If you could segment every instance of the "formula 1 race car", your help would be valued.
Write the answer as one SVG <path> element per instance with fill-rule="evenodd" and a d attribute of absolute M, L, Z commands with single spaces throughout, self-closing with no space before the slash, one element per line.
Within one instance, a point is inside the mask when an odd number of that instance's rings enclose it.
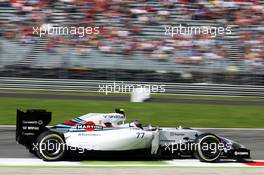
<path fill-rule="evenodd" d="M 188 158 L 196 158 L 204 162 L 215 162 L 221 159 L 229 159 L 242 160 L 250 158 L 250 150 L 246 148 L 242 145 L 226 138 L 209 133 L 205 133 L 189 128 L 167 128 L 143 127 L 141 123 L 137 120 L 125 123 L 126 117 L 124 110 L 120 109 L 116 109 L 115 113 L 90 113 L 70 120 L 52 127 L 47 127 L 51 119 L 51 113 L 44 110 L 28 110 L 25 112 L 18 110 L 17 111 L 16 139 L 18 143 L 27 147 L 31 153 L 46 161 L 55 161 L 60 160 L 68 156 L 73 158 L 78 155 L 82 155 L 86 158 L 92 157 L 109 156 L 113 158 L 121 155 L 129 159 L 135 156 L 159 159 Z"/>

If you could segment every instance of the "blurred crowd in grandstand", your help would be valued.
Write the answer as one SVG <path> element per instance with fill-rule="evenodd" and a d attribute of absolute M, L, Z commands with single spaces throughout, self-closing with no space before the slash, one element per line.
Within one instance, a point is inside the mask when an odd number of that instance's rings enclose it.
<path fill-rule="evenodd" d="M 237 42 L 240 46 L 241 57 L 240 60 L 249 65 L 256 67 L 264 65 L 264 8 L 262 0 L 154 0 L 60 0 L 61 7 L 56 8 L 57 0 L 0 0 L 0 8 L 11 7 L 17 10 L 14 19 L 7 21 L 0 21 L 0 32 L 3 38 L 18 41 L 22 43 L 35 43 L 40 37 L 32 34 L 32 26 L 40 26 L 44 24 L 52 24 L 54 19 L 55 10 L 59 10 L 64 15 L 59 25 L 79 25 L 86 24 L 100 27 L 100 34 L 83 37 L 72 38 L 53 36 L 47 36 L 47 41 L 45 45 L 45 51 L 51 54 L 63 54 L 68 47 L 73 48 L 76 55 L 89 55 L 92 51 L 97 51 L 108 54 L 124 55 L 124 59 L 133 59 L 133 55 L 141 53 L 144 57 L 141 59 L 152 59 L 160 61 L 165 61 L 172 57 L 177 64 L 203 64 L 205 60 L 230 60 L 223 36 L 213 37 L 204 34 L 169 37 L 162 35 L 159 37 L 150 37 L 145 36 L 145 29 L 154 26 L 175 25 L 175 19 L 172 13 L 180 14 L 183 20 L 194 21 L 201 24 L 205 21 L 216 25 L 225 26 L 230 25 L 238 27 L 238 34 Z M 157 28 L 162 31 L 163 27 Z"/>

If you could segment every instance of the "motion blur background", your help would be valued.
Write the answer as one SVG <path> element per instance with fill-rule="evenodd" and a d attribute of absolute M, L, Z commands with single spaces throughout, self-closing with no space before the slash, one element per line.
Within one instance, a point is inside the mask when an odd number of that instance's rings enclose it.
<path fill-rule="evenodd" d="M 249 85 L 264 85 L 264 1 L 259 0 L 136 0 L 0 0 L 0 77 L 65 78 L 70 78 L 94 80 L 118 80 L 163 82 L 208 83 Z M 100 34 L 81 37 L 73 37 L 50 35 L 43 37 L 33 34 L 32 26 L 42 26 L 47 24 L 57 26 L 100 26 Z M 233 33 L 214 37 L 204 34 L 198 35 L 164 36 L 164 26 L 169 25 L 175 26 L 179 24 L 194 26 L 210 26 L 223 27 L 230 26 Z"/>
<path fill-rule="evenodd" d="M 128 120 L 138 119 L 147 126 L 150 122 L 153 126 L 174 127 L 178 126 L 208 128 L 264 128 L 264 12 L 264 0 L 258 0 L 0 0 L 0 125 L 16 125 L 16 109 L 45 109 L 53 113 L 51 126 L 91 112 L 108 113 L 117 107 L 126 109 Z M 112 87 L 113 82 L 136 85 L 141 84 L 153 86 L 164 86 L 166 92 L 152 94 L 150 99 L 143 103 L 132 103 L 128 93 L 101 93 L 99 87 L 108 85 Z M 231 130 L 225 129 L 212 132 L 237 141 L 250 148 L 254 159 L 264 159 L 264 146 L 263 130 Z M 0 127 L 0 157 L 10 158 L 15 157 L 27 158 L 31 156 L 15 143 L 15 128 Z M 74 27 L 99 27 L 99 34 L 82 37 L 69 35 L 46 35 L 41 37 L 35 33 L 33 28 L 45 26 Z M 172 36 L 166 35 L 165 26 L 178 26 L 180 25 L 194 27 L 231 27 L 231 32 L 213 37 L 209 34 L 176 35 Z"/>

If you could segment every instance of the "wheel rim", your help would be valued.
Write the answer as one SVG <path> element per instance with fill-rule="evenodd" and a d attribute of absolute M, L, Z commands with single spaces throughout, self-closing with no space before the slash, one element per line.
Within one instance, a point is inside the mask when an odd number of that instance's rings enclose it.
<path fill-rule="evenodd" d="M 198 153 L 203 160 L 210 162 L 217 160 L 220 156 L 222 151 L 219 148 L 220 141 L 218 137 L 211 135 L 209 135 L 204 137 L 199 140 L 198 149 Z"/>
<path fill-rule="evenodd" d="M 65 145 L 63 140 L 59 135 L 55 134 L 51 134 L 44 137 L 39 144 L 39 151 L 42 156 L 47 160 L 55 160 L 61 157 L 64 152 Z"/>

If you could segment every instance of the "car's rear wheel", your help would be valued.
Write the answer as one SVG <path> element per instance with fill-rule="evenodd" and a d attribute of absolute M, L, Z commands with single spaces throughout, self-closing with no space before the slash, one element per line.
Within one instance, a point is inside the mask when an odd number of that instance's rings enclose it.
<path fill-rule="evenodd" d="M 220 159 L 221 154 L 222 152 L 220 144 L 221 144 L 221 140 L 217 136 L 213 134 L 212 134 L 207 133 L 199 135 L 196 139 L 195 142 L 197 145 L 196 149 L 194 152 L 194 156 L 198 159 L 203 162 L 214 162 Z"/>
<path fill-rule="evenodd" d="M 37 147 L 36 154 L 42 159 L 46 161 L 54 161 L 62 159 L 65 153 L 65 142 L 62 136 L 58 133 L 50 131 L 46 131 L 38 136 L 37 141 L 36 139 Z"/>

